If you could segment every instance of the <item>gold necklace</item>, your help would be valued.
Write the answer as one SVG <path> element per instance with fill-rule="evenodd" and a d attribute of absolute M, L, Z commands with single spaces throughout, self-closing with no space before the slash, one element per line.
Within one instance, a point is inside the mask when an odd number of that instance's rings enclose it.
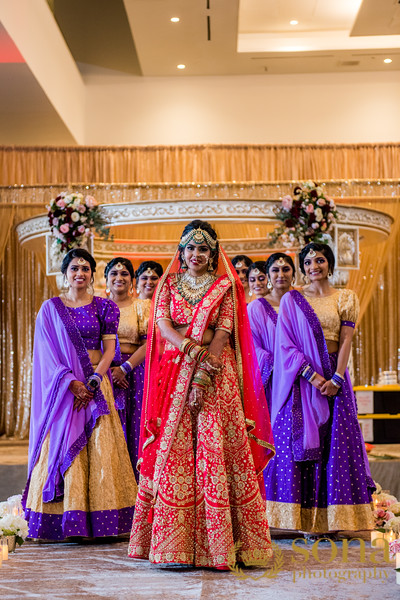
<path fill-rule="evenodd" d="M 198 303 L 201 300 L 216 278 L 212 273 L 207 272 L 199 277 L 195 277 L 186 272 L 183 274 L 178 276 L 177 286 L 178 290 L 182 296 L 189 304 L 194 305 Z"/>

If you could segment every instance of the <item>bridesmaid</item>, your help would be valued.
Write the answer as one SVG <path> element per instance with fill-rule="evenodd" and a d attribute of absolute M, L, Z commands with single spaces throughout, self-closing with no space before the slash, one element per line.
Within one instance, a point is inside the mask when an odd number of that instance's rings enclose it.
<path fill-rule="evenodd" d="M 307 282 L 302 291 L 292 290 L 282 297 L 276 331 L 274 361 L 274 373 L 271 400 L 271 417 L 277 453 L 265 471 L 268 519 L 272 527 L 295 530 L 316 534 L 345 530 L 354 531 L 372 528 L 371 496 L 374 486 L 357 417 L 356 403 L 347 367 L 355 325 L 359 310 L 358 299 L 353 291 L 346 289 L 335 290 L 330 283 L 335 263 L 333 252 L 327 244 L 309 243 L 299 254 L 300 268 Z"/>
<path fill-rule="evenodd" d="M 248 271 L 249 267 L 252 263 L 252 260 L 248 256 L 244 255 L 237 255 L 232 259 L 232 263 L 241 282 L 244 288 L 245 293 L 246 303 L 248 303 L 252 300 L 249 296 L 249 286 L 247 276 Z"/>
<path fill-rule="evenodd" d="M 120 357 L 118 352 L 113 362 L 112 375 L 115 391 L 115 396 L 121 420 L 125 433 L 129 452 L 136 477 L 138 473 L 136 468 L 139 437 L 145 363 L 147 331 L 151 300 L 159 279 L 163 272 L 162 265 L 153 261 L 142 262 L 135 275 L 131 261 L 122 257 L 113 258 L 106 266 L 105 275 L 110 297 L 118 306 L 120 310 L 120 321 L 118 331 L 118 336 L 120 348 Z M 134 276 L 136 275 L 138 298 L 132 298 Z"/>
<path fill-rule="evenodd" d="M 86 250 L 78 248 L 69 251 L 64 257 L 61 268 L 64 278 L 65 291 L 61 296 L 45 301 L 37 316 L 34 343 L 29 464 L 29 478 L 24 495 L 25 513 L 29 528 L 29 537 L 50 540 L 62 540 L 68 537 L 99 537 L 124 534 L 129 530 L 134 510 L 137 488 L 109 378 L 109 367 L 114 356 L 120 309 L 110 300 L 90 294 L 97 262 Z"/>
<path fill-rule="evenodd" d="M 266 263 L 263 261 L 257 261 L 250 264 L 247 274 L 248 283 L 249 287 L 249 291 L 250 303 L 253 299 L 257 299 L 265 296 L 270 292 L 267 286 L 268 280 L 267 276 Z"/>
<path fill-rule="evenodd" d="M 270 402 L 272 383 L 273 358 L 275 339 L 275 333 L 280 301 L 284 294 L 289 291 L 294 280 L 295 270 L 294 264 L 290 256 L 280 252 L 276 252 L 271 255 L 266 262 L 267 286 L 270 292 L 266 298 L 262 296 L 248 305 L 248 314 L 258 362 L 269 408 L 270 410 Z"/>

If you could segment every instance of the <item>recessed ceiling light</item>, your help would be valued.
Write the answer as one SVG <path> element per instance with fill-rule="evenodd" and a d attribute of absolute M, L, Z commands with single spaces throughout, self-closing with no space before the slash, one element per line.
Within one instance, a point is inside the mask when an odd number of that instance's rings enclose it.
<path fill-rule="evenodd" d="M 296 20 L 291 20 L 290 22 L 290 26 L 291 25 L 293 26 L 298 25 L 299 22 Z"/>
<path fill-rule="evenodd" d="M 388 58 L 385 58 L 383 62 L 388 64 L 391 63 L 392 63 L 392 59 Z"/>
<path fill-rule="evenodd" d="M 178 69 L 182 69 L 181 70 L 186 68 L 186 65 L 182 64 L 178 64 L 177 67 Z"/>
<path fill-rule="evenodd" d="M 176 23 L 180 21 L 180 18 L 178 17 L 172 17 L 170 20 L 171 22 Z"/>

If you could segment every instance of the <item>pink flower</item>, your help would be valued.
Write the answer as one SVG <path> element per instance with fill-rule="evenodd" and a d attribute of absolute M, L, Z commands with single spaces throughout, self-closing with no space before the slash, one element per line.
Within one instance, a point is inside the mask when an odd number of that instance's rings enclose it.
<path fill-rule="evenodd" d="M 68 224 L 64 224 L 62 225 L 61 225 L 60 229 L 61 233 L 64 233 L 65 234 L 69 232 L 69 226 Z"/>
<path fill-rule="evenodd" d="M 400 538 L 389 543 L 390 558 L 395 558 L 395 554 L 398 553 L 400 553 Z"/>
<path fill-rule="evenodd" d="M 78 232 L 81 234 L 84 234 L 85 232 L 85 227 L 82 225 L 81 224 L 78 228 Z"/>
<path fill-rule="evenodd" d="M 389 521 L 392 518 L 394 518 L 394 514 L 390 511 L 386 511 L 384 508 L 379 508 L 373 512 L 375 519 L 381 523 Z"/>
<path fill-rule="evenodd" d="M 291 196 L 289 195 L 285 195 L 282 199 L 282 204 L 283 208 L 289 211 L 291 210 L 293 204 L 293 200 Z"/>
<path fill-rule="evenodd" d="M 88 195 L 85 199 L 86 206 L 89 208 L 93 208 L 93 207 L 97 206 L 97 202 L 93 196 Z"/>
<path fill-rule="evenodd" d="M 65 199 L 61 199 L 56 202 L 56 203 L 59 208 L 65 208 L 66 204 L 64 200 Z"/>
<path fill-rule="evenodd" d="M 312 204 L 308 204 L 305 209 L 308 214 L 310 214 L 314 212 L 314 208 Z"/>
<path fill-rule="evenodd" d="M 85 211 L 86 213 L 86 206 L 84 204 L 80 204 L 77 208 L 76 210 L 78 210 L 82 215 Z"/>
<path fill-rule="evenodd" d="M 52 220 L 52 224 L 53 226 L 57 226 L 59 222 L 59 219 L 55 217 Z"/>
<path fill-rule="evenodd" d="M 313 223 L 312 223 L 311 227 L 315 230 L 319 228 L 319 223 L 315 222 Z"/>
<path fill-rule="evenodd" d="M 324 206 L 325 206 L 326 202 L 324 198 L 321 198 L 317 200 L 317 205 L 321 207 Z"/>

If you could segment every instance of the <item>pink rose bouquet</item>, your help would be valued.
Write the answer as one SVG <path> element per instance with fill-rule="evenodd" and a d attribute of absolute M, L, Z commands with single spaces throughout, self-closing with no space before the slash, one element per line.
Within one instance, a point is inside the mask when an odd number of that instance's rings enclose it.
<path fill-rule="evenodd" d="M 296 186 L 293 191 L 293 196 L 285 195 L 282 199 L 281 206 L 276 207 L 275 212 L 277 219 L 282 222 L 267 237 L 270 247 L 282 245 L 282 241 L 290 234 L 294 244 L 303 245 L 310 242 L 326 242 L 330 230 L 337 219 L 338 215 L 334 201 L 324 195 L 323 187 L 316 185 L 312 180 Z"/>
<path fill-rule="evenodd" d="M 107 239 L 109 238 L 109 226 L 94 197 L 89 195 L 84 196 L 82 193 L 74 193 L 62 192 L 56 198 L 52 200 L 48 209 L 48 215 L 49 223 L 52 234 L 56 240 L 59 253 L 62 254 L 73 248 L 81 246 L 86 238 L 94 235 L 93 228 L 100 237 Z"/>

